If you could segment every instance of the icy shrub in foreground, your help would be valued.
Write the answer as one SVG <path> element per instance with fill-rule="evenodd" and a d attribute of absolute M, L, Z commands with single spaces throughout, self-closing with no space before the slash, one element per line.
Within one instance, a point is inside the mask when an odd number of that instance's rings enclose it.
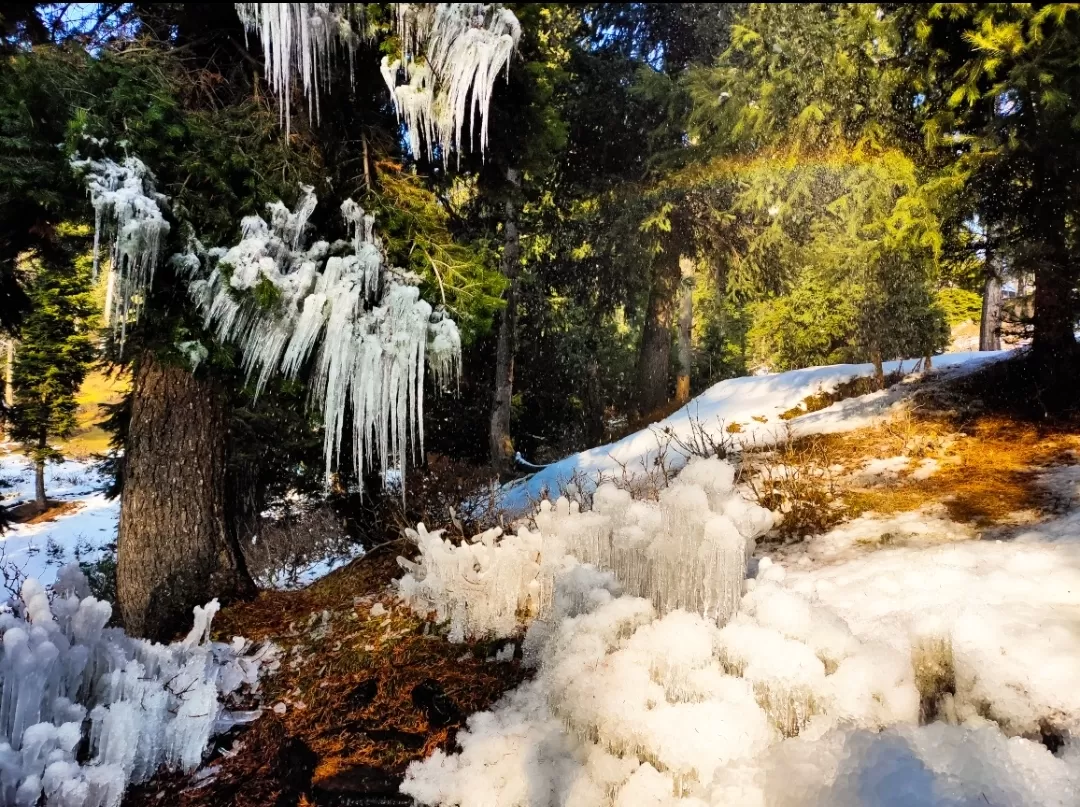
<path fill-rule="evenodd" d="M 749 807 L 871 807 L 992 804 L 1003 807 L 1075 804 L 1080 796 L 1080 768 L 1075 746 L 1056 757 L 1039 743 L 1005 736 L 995 724 L 972 717 L 963 725 L 918 725 L 919 696 L 910 659 L 885 645 L 856 638 L 841 619 L 778 584 L 779 568 L 764 563 L 734 618 L 721 628 L 713 620 L 678 610 L 659 618 L 653 604 L 641 598 L 617 595 L 601 574 L 587 567 L 551 614 L 554 626 L 536 649 L 541 662 L 538 676 L 512 692 L 490 711 L 473 715 L 458 737 L 459 754 L 439 752 L 409 767 L 402 790 L 423 804 L 462 807 L 696 807 L 737 805 Z M 587 594 L 579 589 L 590 577 L 595 587 Z"/>
<path fill-rule="evenodd" d="M 486 636 L 505 637 L 517 631 L 523 618 L 549 622 L 558 579 L 582 563 L 612 573 L 626 593 L 649 599 L 662 615 L 680 608 L 722 625 L 733 615 L 741 595 L 747 560 L 755 538 L 772 527 L 772 513 L 743 499 L 734 488 L 734 468 L 718 458 L 692 461 L 673 485 L 662 492 L 658 503 L 633 501 L 630 494 L 609 484 L 596 489 L 592 511 L 579 512 L 577 503 L 561 498 L 553 504 L 545 499 L 535 517 L 535 530 L 522 525 L 515 534 L 504 536 L 498 527 L 459 545 L 443 537 L 441 531 L 429 533 L 422 524 L 408 534 L 421 551 L 418 563 L 398 559 L 408 573 L 398 582 L 399 594 L 419 613 L 436 612 L 438 620 L 450 622 L 450 641 Z"/>
<path fill-rule="evenodd" d="M 191 771 L 198 766 L 211 735 L 255 715 L 228 711 L 222 703 L 233 693 L 257 690 L 261 668 L 276 665 L 276 651 L 270 644 L 253 651 L 239 636 L 230 644 L 209 642 L 211 620 L 219 608 L 216 600 L 195 609 L 195 625 L 185 640 L 168 645 L 130 638 L 119 628 L 106 628 L 113 606 L 90 596 L 85 578 L 75 565 L 61 570 L 52 602 L 37 580 L 26 580 L 14 609 L 0 614 L 3 647 L 0 653 L 0 805 L 37 805 L 44 794 L 46 804 L 62 807 L 116 807 L 129 784 L 145 781 L 160 768 Z"/>

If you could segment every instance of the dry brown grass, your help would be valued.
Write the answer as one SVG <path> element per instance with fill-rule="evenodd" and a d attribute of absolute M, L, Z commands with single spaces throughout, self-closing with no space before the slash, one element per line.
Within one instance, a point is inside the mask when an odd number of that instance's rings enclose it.
<path fill-rule="evenodd" d="M 388 587 L 401 573 L 395 558 L 409 549 L 402 541 L 379 548 L 301 591 L 262 593 L 256 600 L 223 609 L 215 622 L 215 638 L 227 639 L 241 634 L 252 640 L 271 639 L 283 649 L 281 671 L 263 681 L 265 716 L 245 735 L 238 755 L 217 761 L 222 770 L 208 787 L 183 792 L 184 778 L 165 777 L 136 792 L 124 804 L 255 805 L 304 802 L 302 793 L 334 788 L 340 778 L 373 777 L 391 790 L 409 762 L 427 757 L 438 748 L 449 749 L 466 716 L 485 709 L 525 677 L 519 662 L 491 663 L 484 660 L 506 641 L 452 644 L 394 598 Z M 444 693 L 454 708 L 441 719 L 415 701 L 414 692 L 425 683 Z M 277 701 L 288 704 L 284 716 L 269 711 Z M 310 759 L 309 771 L 293 771 L 297 760 Z M 371 608 L 380 602 L 386 610 L 385 616 L 371 616 Z"/>
<path fill-rule="evenodd" d="M 977 415 L 962 422 L 947 416 L 910 412 L 881 425 L 844 434 L 817 436 L 792 441 L 774 452 L 771 461 L 786 467 L 789 480 L 782 485 L 771 481 L 767 472 L 759 500 L 768 506 L 778 504 L 778 495 L 797 516 L 787 531 L 794 535 L 821 531 L 839 521 L 870 511 L 886 515 L 915 510 L 938 502 L 944 505 L 952 519 L 981 529 L 1055 511 L 1053 495 L 1038 483 L 1038 473 L 1045 467 L 1075 461 L 1075 452 L 1080 451 L 1080 422 L 1062 422 L 1041 424 L 1000 415 Z M 911 457 L 910 469 L 888 484 L 872 487 L 856 487 L 821 469 L 844 467 L 844 472 L 855 472 L 866 459 L 902 456 Z M 926 479 L 917 479 L 910 473 L 924 457 L 936 460 L 940 469 Z"/>

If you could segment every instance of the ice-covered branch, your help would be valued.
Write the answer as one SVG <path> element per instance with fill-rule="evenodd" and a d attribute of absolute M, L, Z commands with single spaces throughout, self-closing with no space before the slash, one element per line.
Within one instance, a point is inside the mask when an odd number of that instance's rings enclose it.
<path fill-rule="evenodd" d="M 166 197 L 155 190 L 153 173 L 139 158 L 128 156 L 120 164 L 108 158 L 99 160 L 72 158 L 72 167 L 84 175 L 95 215 L 94 256 L 94 275 L 96 279 L 99 263 L 99 251 L 102 235 L 112 235 L 111 254 L 113 270 L 107 303 L 106 319 L 111 325 L 122 350 L 128 324 L 131 319 L 137 320 L 153 279 L 170 227 L 163 214 L 167 204 Z"/>
<path fill-rule="evenodd" d="M 482 149 L 486 148 L 488 113 L 495 81 L 506 67 L 521 34 L 520 24 L 514 14 L 500 4 L 447 3 L 443 4 L 397 4 L 394 22 L 402 50 L 397 59 L 383 59 L 382 72 L 397 112 L 408 128 L 411 150 L 418 155 L 424 144 L 430 158 L 438 145 L 445 161 L 450 151 L 469 146 L 462 139 L 462 130 L 467 120 Z M 318 88 L 328 80 L 328 66 L 336 46 L 343 42 L 351 54 L 357 39 L 351 19 L 363 19 L 363 4 L 335 3 L 237 3 L 237 12 L 247 31 L 257 33 L 263 45 L 266 68 L 271 85 L 282 101 L 282 116 L 288 124 L 292 81 L 297 74 L 314 118 L 318 116 Z M 404 76 L 406 82 L 399 84 L 399 73 Z"/>
<path fill-rule="evenodd" d="M 217 338 L 240 346 L 246 370 L 260 391 L 275 373 L 294 379 L 311 364 L 311 402 L 321 409 L 325 430 L 325 461 L 328 476 L 338 464 L 345 427 L 350 426 L 354 466 L 358 474 L 374 465 L 377 454 L 383 473 L 390 466 L 404 467 L 409 440 L 417 451 L 423 442 L 423 372 L 426 363 L 441 386 L 458 376 L 461 340 L 456 325 L 420 297 L 415 278 L 387 266 L 381 244 L 374 232 L 374 218 L 350 199 L 340 209 L 352 235 L 351 241 L 318 241 L 304 249 L 304 233 L 317 199 L 307 186 L 294 213 L 279 202 L 269 206 L 270 222 L 254 215 L 242 221 L 243 240 L 228 250 L 193 251 L 175 259 L 178 265 L 196 274 L 189 291 Z M 197 276 L 204 263 L 211 270 L 207 277 Z"/>

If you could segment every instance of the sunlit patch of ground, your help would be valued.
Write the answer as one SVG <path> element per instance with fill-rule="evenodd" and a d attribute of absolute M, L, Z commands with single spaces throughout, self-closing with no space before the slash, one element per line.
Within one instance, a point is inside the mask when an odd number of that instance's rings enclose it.
<path fill-rule="evenodd" d="M 108 451 L 111 435 L 101 425 L 108 412 L 102 407 L 119 403 L 130 387 L 130 377 L 126 374 L 96 370 L 88 374 L 76 398 L 78 404 L 76 429 L 71 437 L 58 443 L 66 456 L 82 459 L 95 454 L 103 454 Z"/>

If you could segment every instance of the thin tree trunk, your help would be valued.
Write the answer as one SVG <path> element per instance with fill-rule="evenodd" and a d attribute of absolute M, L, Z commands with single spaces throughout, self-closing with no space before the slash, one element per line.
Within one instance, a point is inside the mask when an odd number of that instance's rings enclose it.
<path fill-rule="evenodd" d="M 512 470 L 514 461 L 514 448 L 510 433 L 511 405 L 513 392 L 514 352 L 520 267 L 520 245 L 518 227 L 517 190 L 520 186 L 520 177 L 516 169 L 507 169 L 506 177 L 511 186 L 504 204 L 504 244 L 501 270 L 509 282 L 505 297 L 505 307 L 501 313 L 497 346 L 493 405 L 489 433 L 490 458 L 493 467 L 499 474 L 505 474 Z"/>
<path fill-rule="evenodd" d="M 875 344 L 871 346 L 870 355 L 874 370 L 874 378 L 876 389 L 884 389 L 885 385 L 885 376 L 883 368 L 883 358 L 880 348 Z"/>
<path fill-rule="evenodd" d="M 45 470 L 45 460 L 39 459 L 35 464 L 35 500 L 40 512 L 44 512 L 47 507 L 47 501 L 44 470 Z M 48 446 L 46 430 L 42 429 L 38 438 L 38 448 L 43 452 Z"/>
<path fill-rule="evenodd" d="M 226 499 L 227 410 L 223 397 L 208 383 L 193 376 L 186 368 L 163 363 L 149 351 L 142 353 L 134 382 L 127 446 L 118 545 L 117 595 L 124 626 L 130 634 L 161 640 L 169 639 L 189 625 L 192 608 L 216 597 L 226 602 L 255 592 L 228 515 Z"/>
<path fill-rule="evenodd" d="M 15 353 L 15 340 L 10 338 L 7 342 L 7 354 L 5 372 L 5 386 L 4 399 L 7 406 L 12 406 L 14 402 L 13 373 Z"/>
<path fill-rule="evenodd" d="M 988 227 L 984 269 L 984 279 L 980 325 L 979 351 L 993 351 L 1000 350 L 1000 338 L 1002 307 L 1002 285 L 997 256 L 990 240 L 990 230 Z"/>
<path fill-rule="evenodd" d="M 676 383 L 676 401 L 683 404 L 690 400 L 690 386 L 692 366 L 692 336 L 693 316 L 694 260 L 683 256 L 680 260 L 681 283 L 680 288 L 680 309 L 678 335 L 678 359 L 679 365 Z"/>
<path fill-rule="evenodd" d="M 657 255 L 637 364 L 637 401 L 639 411 L 643 414 L 649 413 L 663 405 L 667 400 L 671 344 L 671 330 L 680 276 L 678 253 L 670 251 Z"/>

